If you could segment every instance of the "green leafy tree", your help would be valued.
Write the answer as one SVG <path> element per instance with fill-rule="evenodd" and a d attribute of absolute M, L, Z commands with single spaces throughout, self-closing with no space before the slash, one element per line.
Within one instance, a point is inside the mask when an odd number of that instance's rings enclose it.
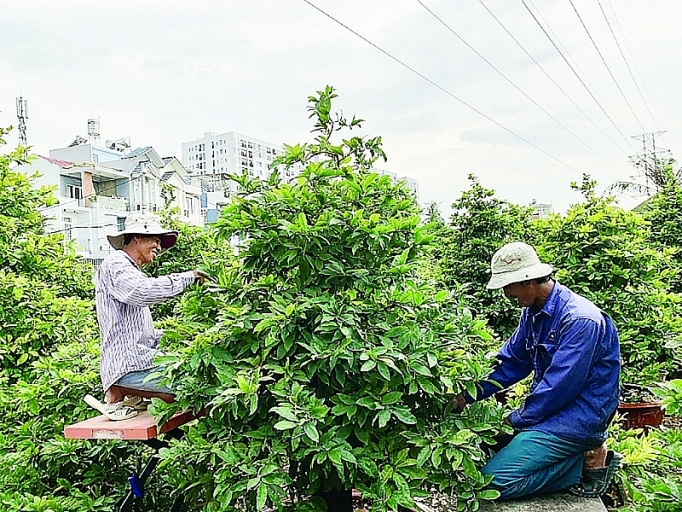
<path fill-rule="evenodd" d="M 650 382 L 660 379 L 660 371 L 670 371 L 672 351 L 666 347 L 667 341 L 677 339 L 682 331 L 682 320 L 679 314 L 680 296 L 668 292 L 673 273 L 671 269 L 671 253 L 666 250 L 661 251 L 650 243 L 650 226 L 637 212 L 629 212 L 613 205 L 613 198 L 597 196 L 594 191 L 596 183 L 585 175 L 581 184 L 572 184 L 573 188 L 583 194 L 584 201 L 571 207 L 565 216 L 555 216 L 542 223 L 541 243 L 538 249 L 539 255 L 558 269 L 556 275 L 561 282 L 592 301 L 611 316 L 619 331 L 626 379 L 631 382 Z"/>
<path fill-rule="evenodd" d="M 470 187 L 452 205 L 454 212 L 451 217 L 450 228 L 441 238 L 442 256 L 440 263 L 446 285 L 450 287 L 459 286 L 466 297 L 466 302 L 477 314 L 486 318 L 489 324 L 500 336 L 505 337 L 511 334 L 517 325 L 519 313 L 511 304 L 485 288 L 490 276 L 490 262 L 495 252 L 506 243 L 516 241 L 532 243 L 531 220 L 531 208 L 523 207 L 495 197 L 495 190 L 484 188 L 474 175 L 469 175 Z"/>
<path fill-rule="evenodd" d="M 663 170 L 665 178 L 656 195 L 647 201 L 641 209 L 642 215 L 651 223 L 650 239 L 655 245 L 661 248 L 668 248 L 674 251 L 673 259 L 677 271 L 671 285 L 671 291 L 678 293 L 682 292 L 682 186 L 674 172 L 672 166 L 666 166 Z"/>
<path fill-rule="evenodd" d="M 63 434 L 64 425 L 93 415 L 82 400 L 85 393 L 99 393 L 98 342 L 92 291 L 92 268 L 65 246 L 62 235 L 46 235 L 40 210 L 55 203 L 51 189 L 34 187 L 34 177 L 17 171 L 17 166 L 30 163 L 27 147 L 20 147 L 7 154 L 0 155 L 0 332 L 0 509 L 10 511 L 41 511 L 68 512 L 109 510 L 125 490 L 126 476 L 133 468 L 142 448 L 131 445 L 122 448 L 117 444 L 64 440 Z M 0 144 L 5 144 L 2 138 L 9 130 L 0 130 Z"/>
<path fill-rule="evenodd" d="M 48 352 L 55 346 L 70 340 L 87 338 L 90 331 L 88 325 L 92 310 L 92 286 L 91 282 L 92 268 L 65 247 L 62 234 L 46 235 L 40 210 L 55 203 L 51 188 L 33 186 L 35 175 L 30 176 L 16 170 L 17 166 L 29 163 L 28 148 L 20 146 L 9 153 L 0 153 L 0 269 L 0 371 L 9 378 L 14 379 L 40 355 Z M 0 129 L 0 147 L 5 143 L 3 138 L 10 129 Z"/>
<path fill-rule="evenodd" d="M 499 430 L 501 411 L 491 404 L 475 404 L 465 417 L 446 412 L 453 390 L 469 388 L 490 369 L 486 353 L 492 339 L 483 320 L 476 319 L 447 292 L 438 291 L 415 277 L 415 270 L 432 240 L 429 226 L 420 226 L 420 211 L 408 189 L 384 176 L 368 172 L 376 158 L 384 156 L 380 138 L 348 137 L 336 145 L 331 138 L 338 130 L 359 127 L 361 121 L 330 113 L 334 91 L 330 86 L 308 99 L 317 137 L 312 144 L 285 146 L 285 153 L 272 166 L 303 164 L 304 172 L 290 183 L 281 183 L 276 172 L 267 182 L 238 177 L 241 193 L 224 209 L 215 227 L 224 240 L 238 234 L 243 242 L 239 262 L 229 261 L 217 275 L 218 290 L 190 292 L 184 305 L 186 317 L 165 339 L 181 353 L 163 357 L 178 401 L 173 404 L 154 403 L 155 412 L 163 418 L 180 408 L 204 406 L 208 413 L 163 455 L 173 483 L 205 503 L 205 511 L 262 510 L 266 505 L 281 509 L 320 510 L 320 490 L 357 488 L 381 510 L 413 506 L 412 496 L 424 495 L 434 486 L 457 497 L 457 510 L 478 506 L 477 500 L 495 497 L 497 492 L 483 489 L 488 480 L 478 470 L 485 457 L 480 446 Z"/>

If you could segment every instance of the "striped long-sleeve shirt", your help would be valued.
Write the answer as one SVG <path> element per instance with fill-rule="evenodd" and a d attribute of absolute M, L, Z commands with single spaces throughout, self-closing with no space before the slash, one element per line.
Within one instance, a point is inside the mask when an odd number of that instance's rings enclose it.
<path fill-rule="evenodd" d="M 105 392 L 123 376 L 129 372 L 145 370 L 152 367 L 157 344 L 163 332 L 154 328 L 149 306 L 163 301 L 179 294 L 196 279 L 192 271 L 172 274 L 156 278 L 147 277 L 125 251 L 119 250 L 105 258 L 95 276 L 96 306 L 101 338 L 100 370 L 102 385 Z"/>

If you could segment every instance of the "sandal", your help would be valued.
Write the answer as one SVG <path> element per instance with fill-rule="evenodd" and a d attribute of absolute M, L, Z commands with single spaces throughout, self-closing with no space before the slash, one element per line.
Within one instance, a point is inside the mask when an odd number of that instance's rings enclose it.
<path fill-rule="evenodd" d="M 132 408 L 138 411 L 142 411 L 146 410 L 150 402 L 146 400 L 142 397 L 131 395 L 126 395 L 120 403 L 123 406 Z"/>
<path fill-rule="evenodd" d="M 120 421 L 133 418 L 138 415 L 138 411 L 131 407 L 122 405 L 122 403 L 110 404 L 104 404 L 91 395 L 87 394 L 84 398 L 84 400 L 87 404 L 95 409 L 110 420 L 115 421 Z"/>
<path fill-rule="evenodd" d="M 605 467 L 597 469 L 584 469 L 580 483 L 569 488 L 570 493 L 578 496 L 587 497 L 599 497 L 607 491 L 613 479 L 623 457 L 618 453 L 610 449 L 606 454 Z"/>

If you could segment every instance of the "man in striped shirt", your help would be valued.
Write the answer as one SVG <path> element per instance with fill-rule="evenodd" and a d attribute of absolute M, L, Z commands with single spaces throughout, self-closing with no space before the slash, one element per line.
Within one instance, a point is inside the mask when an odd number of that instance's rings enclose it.
<path fill-rule="evenodd" d="M 127 217 L 124 230 L 107 238 L 116 251 L 105 258 L 95 276 L 96 307 L 101 336 L 101 351 L 100 366 L 101 380 L 108 404 L 119 402 L 124 398 L 124 388 L 154 393 L 167 400 L 172 400 L 172 391 L 160 382 L 159 378 L 144 381 L 150 374 L 155 372 L 153 361 L 163 331 L 154 328 L 149 306 L 162 302 L 181 293 L 185 288 L 194 283 L 202 283 L 205 277 L 200 271 L 190 271 L 154 278 L 146 276 L 140 269 L 142 265 L 150 263 L 161 253 L 175 245 L 179 232 L 162 228 L 156 215 L 135 213 Z"/>

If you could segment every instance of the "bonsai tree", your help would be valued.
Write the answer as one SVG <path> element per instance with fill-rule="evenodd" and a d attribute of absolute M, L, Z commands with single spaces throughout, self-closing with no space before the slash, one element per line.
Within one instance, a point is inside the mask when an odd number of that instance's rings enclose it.
<path fill-rule="evenodd" d="M 674 251 L 673 260 L 675 264 L 676 272 L 670 290 L 678 293 L 682 292 L 682 186 L 672 167 L 667 165 L 662 171 L 665 177 L 664 181 L 657 193 L 643 204 L 640 209 L 642 214 L 651 224 L 650 235 L 651 242 L 661 249 L 667 248 Z"/>
<path fill-rule="evenodd" d="M 429 226 L 420 226 L 420 211 L 410 191 L 386 177 L 368 171 L 376 159 L 384 156 L 380 138 L 350 136 L 337 145 L 331 139 L 338 130 L 358 128 L 362 121 L 331 114 L 335 91 L 329 86 L 308 99 L 316 137 L 312 144 L 285 146 L 285 154 L 273 161 L 273 173 L 267 182 L 242 176 L 237 179 L 241 192 L 222 212 L 215 229 L 224 240 L 238 235 L 242 241 L 238 262 L 228 261 L 216 277 L 217 287 L 191 292 L 185 297 L 183 322 L 166 335 L 166 343 L 180 352 L 159 359 L 168 366 L 169 383 L 177 393 L 175 404 L 153 404 L 160 419 L 183 407 L 205 408 L 206 413 L 183 439 L 162 453 L 173 483 L 204 503 L 206 511 L 264 508 L 315 510 L 323 509 L 322 492 L 358 489 L 381 510 L 413 507 L 413 497 L 426 494 L 434 486 L 453 495 L 457 510 L 478 506 L 478 499 L 495 498 L 496 491 L 482 490 L 488 481 L 478 470 L 485 456 L 480 446 L 500 429 L 501 411 L 491 404 L 475 404 L 466 416 L 455 416 L 447 410 L 453 391 L 468 388 L 489 370 L 488 350 L 491 338 L 483 320 L 476 319 L 447 291 L 437 291 L 414 273 L 432 239 Z M 290 183 L 281 183 L 277 168 L 302 163 L 304 171 Z"/>

